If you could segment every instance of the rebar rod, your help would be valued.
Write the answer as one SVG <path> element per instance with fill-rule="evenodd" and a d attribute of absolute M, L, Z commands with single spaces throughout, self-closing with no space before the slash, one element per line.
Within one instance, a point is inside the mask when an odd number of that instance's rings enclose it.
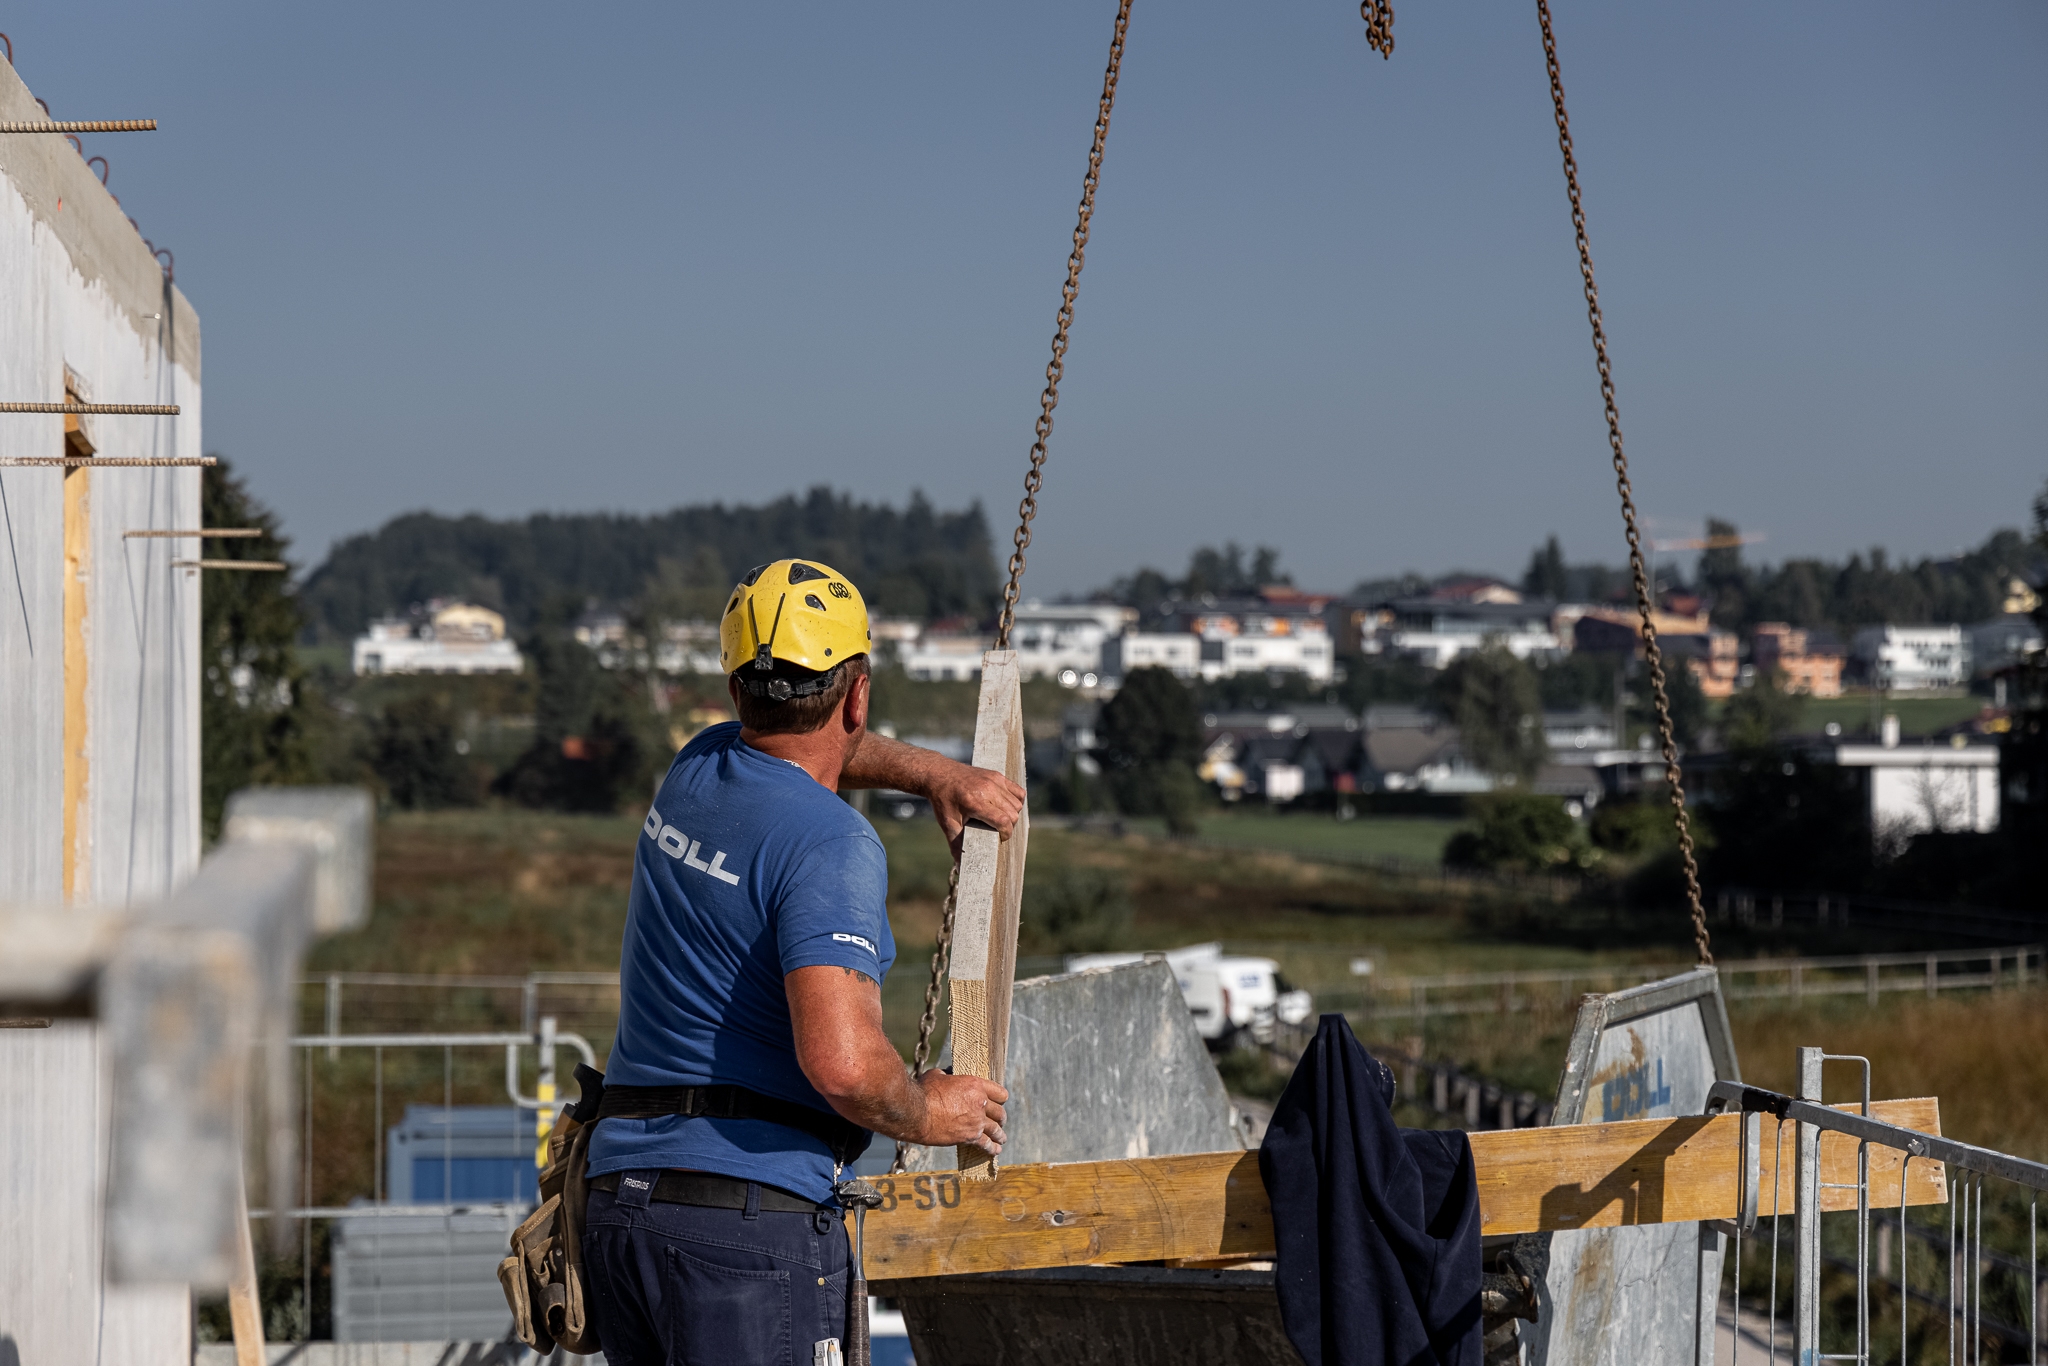
<path fill-rule="evenodd" d="M 160 416 L 181 414 L 180 404 L 100 404 L 69 402 L 0 402 L 0 413 L 80 415 L 145 415 Z"/>
<path fill-rule="evenodd" d="M 257 538 L 266 534 L 263 528 L 204 528 L 188 530 L 131 530 L 124 532 L 124 539 L 149 538 L 166 539 L 189 538 L 217 539 L 238 538 Z"/>
<path fill-rule="evenodd" d="M 48 457 L 14 457 L 0 458 L 0 468 L 62 467 L 66 468 L 95 467 L 127 468 L 190 467 L 212 467 L 218 464 L 217 457 L 148 457 L 52 456 Z"/>
<path fill-rule="evenodd" d="M 153 119 L 132 120 L 80 120 L 32 122 L 16 121 L 0 122 L 0 134 L 20 134 L 43 133 L 66 134 L 112 132 L 157 131 L 157 121 Z"/>
<path fill-rule="evenodd" d="M 263 572 L 285 572 L 290 568 L 286 562 L 275 561 L 199 559 L 195 560 L 174 560 L 170 562 L 171 567 L 206 570 L 221 570 Z"/>

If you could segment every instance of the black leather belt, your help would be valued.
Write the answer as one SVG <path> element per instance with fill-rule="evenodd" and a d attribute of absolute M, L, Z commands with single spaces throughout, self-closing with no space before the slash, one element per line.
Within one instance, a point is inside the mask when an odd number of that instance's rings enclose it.
<path fill-rule="evenodd" d="M 838 1213 L 836 1206 L 805 1199 L 776 1188 L 713 1174 L 668 1170 L 660 1173 L 650 1197 L 651 1201 L 709 1208 L 743 1210 L 749 1207 L 749 1185 L 756 1190 L 755 1207 L 761 1210 L 812 1214 L 821 1210 Z M 623 1173 L 613 1172 L 590 1178 L 587 1184 L 593 1190 L 616 1192 Z"/>

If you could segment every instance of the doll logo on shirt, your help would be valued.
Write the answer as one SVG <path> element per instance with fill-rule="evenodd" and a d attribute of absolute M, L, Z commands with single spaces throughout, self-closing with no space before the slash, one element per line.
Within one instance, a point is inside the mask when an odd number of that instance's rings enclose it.
<path fill-rule="evenodd" d="M 698 857 L 702 847 L 700 842 L 690 838 L 671 825 L 666 825 L 657 809 L 651 809 L 643 825 L 643 832 L 668 856 L 730 885 L 739 885 L 741 876 L 724 869 L 725 851 L 716 851 L 708 863 Z"/>
<path fill-rule="evenodd" d="M 875 945 L 866 938 L 851 934 L 834 932 L 831 937 L 834 942 L 849 943 L 859 946 L 878 958 L 879 954 Z"/>

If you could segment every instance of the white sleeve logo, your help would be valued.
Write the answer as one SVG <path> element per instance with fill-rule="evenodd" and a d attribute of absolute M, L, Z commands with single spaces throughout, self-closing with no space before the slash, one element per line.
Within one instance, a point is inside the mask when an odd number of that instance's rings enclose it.
<path fill-rule="evenodd" d="M 876 946 L 867 939 L 856 935 L 834 932 L 831 937 L 834 942 L 849 943 L 859 946 L 878 958 L 879 956 Z"/>
<path fill-rule="evenodd" d="M 663 823 L 659 811 L 651 808 L 643 827 L 643 833 L 653 840 L 665 855 L 730 885 L 739 885 L 740 876 L 723 868 L 726 857 L 725 851 L 716 851 L 708 863 L 697 857 L 702 847 L 700 842 L 692 839 L 672 826 Z"/>

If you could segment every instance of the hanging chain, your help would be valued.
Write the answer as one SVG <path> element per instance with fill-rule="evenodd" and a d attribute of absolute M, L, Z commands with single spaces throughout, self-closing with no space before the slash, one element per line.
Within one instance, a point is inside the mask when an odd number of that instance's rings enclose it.
<path fill-rule="evenodd" d="M 1030 459 L 1008 573 L 997 624 L 995 649 L 1007 649 L 1027 551 L 1031 541 L 1031 524 L 1037 512 L 1037 502 L 1058 393 L 1089 232 L 1131 10 L 1131 0 L 1120 0 L 1084 182 L 1056 327 Z"/>
<path fill-rule="evenodd" d="M 1599 303 L 1548 0 L 1537 0 L 1544 50 L 1596 360 L 1612 458 L 1624 518 L 1635 597 L 1654 702 L 1666 781 L 1675 821 L 1698 960 L 1703 965 L 1712 965 L 1713 959 L 1702 903 L 1697 865 L 1676 750 L 1662 658 L 1654 624 L 1652 599 L 1643 557 L 1630 476 L 1622 437 L 1601 308 Z"/>
<path fill-rule="evenodd" d="M 1365 21 L 1367 41 L 1370 47 L 1381 54 L 1384 59 L 1390 58 L 1394 47 L 1393 27 L 1394 13 L 1390 0 L 1361 0 L 1360 8 L 1361 18 Z"/>
<path fill-rule="evenodd" d="M 1126 37 L 1132 0 L 1120 0 L 1090 151 L 1056 327 L 1027 474 L 997 626 L 995 649 L 1007 649 L 1040 488 L 1071 326 Z M 957 853 L 953 860 L 938 939 L 934 949 L 912 1068 L 913 1076 L 926 1068 L 954 926 L 960 870 Z M 910 1145 L 898 1140 L 892 1173 L 902 1173 Z"/>
<path fill-rule="evenodd" d="M 942 981 L 947 966 L 954 927 L 960 866 L 957 856 L 953 861 L 948 888 L 942 911 L 942 921 L 931 961 L 931 975 L 927 985 L 911 1071 L 914 1077 L 923 1074 L 930 1057 L 931 1040 L 935 1027 Z M 899 1174 L 904 1171 L 910 1144 L 898 1139 L 890 1174 Z"/>

